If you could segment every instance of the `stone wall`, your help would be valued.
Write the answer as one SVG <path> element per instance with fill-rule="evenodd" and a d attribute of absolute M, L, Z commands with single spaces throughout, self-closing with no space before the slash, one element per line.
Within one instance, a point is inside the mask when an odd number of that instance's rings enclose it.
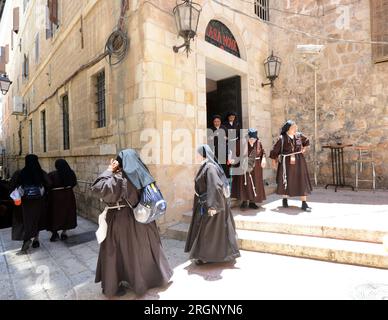
<path fill-rule="evenodd" d="M 370 44 L 327 41 L 293 32 L 289 29 L 301 30 L 320 37 L 326 37 L 342 39 L 350 39 L 361 41 L 371 41 L 369 0 L 357 1 L 349 5 L 347 1 L 304 1 L 292 0 L 288 1 L 276 1 L 273 6 L 285 11 L 303 13 L 299 15 L 273 11 L 270 20 L 277 25 L 287 27 L 287 31 L 277 27 L 272 27 L 272 44 L 275 53 L 283 58 L 282 70 L 279 78 L 275 83 L 273 99 L 273 133 L 274 139 L 278 134 L 278 129 L 286 119 L 294 119 L 302 131 L 314 141 L 314 71 L 302 62 L 302 56 L 296 52 L 296 44 L 325 44 L 324 52 L 316 57 L 308 58 L 312 62 L 316 61 L 319 65 L 317 86 L 318 100 L 318 140 L 319 184 L 331 183 L 330 155 L 328 149 L 322 149 L 322 145 L 336 143 L 336 138 L 346 144 L 361 145 L 368 145 L 376 148 L 375 157 L 378 188 L 388 189 L 388 62 L 373 64 Z M 356 151 L 348 147 L 345 151 L 345 170 L 347 181 L 354 184 Z M 365 167 L 363 178 L 371 178 L 371 171 L 369 167 Z M 366 182 L 360 186 L 370 188 L 371 184 Z M 313 161 L 313 147 L 308 160 Z M 311 162 L 311 172 L 313 172 L 313 167 Z"/>
<path fill-rule="evenodd" d="M 54 161 L 60 157 L 66 158 L 74 169 L 81 183 L 76 189 L 79 213 L 95 221 L 103 206 L 89 191 L 89 183 L 106 168 L 109 161 L 121 148 L 132 147 L 139 151 L 157 135 L 163 144 L 151 151 L 161 156 L 149 166 L 169 204 L 168 216 L 161 223 L 170 223 L 180 219 L 182 213 L 191 210 L 193 195 L 193 181 L 198 165 L 192 162 L 195 158 L 194 147 L 204 140 L 204 136 L 196 135 L 197 129 L 206 130 L 206 61 L 210 59 L 235 70 L 242 78 L 242 98 L 244 123 L 246 127 L 256 127 L 268 151 L 271 145 L 271 91 L 268 87 L 262 88 L 263 77 L 262 62 L 269 54 L 268 27 L 256 19 L 248 19 L 234 10 L 238 9 L 252 15 L 254 8 L 248 3 L 225 1 L 224 5 L 209 1 L 199 1 L 203 7 L 197 37 L 192 44 L 193 51 L 188 58 L 184 52 L 174 53 L 172 47 L 181 43 L 182 39 L 177 38 L 172 11 L 177 1 L 131 1 L 125 21 L 130 39 L 130 49 L 124 61 L 116 66 L 110 66 L 105 59 L 79 73 L 62 87 L 61 83 L 82 65 L 88 63 L 103 52 L 106 40 L 115 27 L 119 16 L 119 1 L 61 1 L 60 27 L 52 39 L 46 40 L 42 29 L 34 23 L 34 14 L 40 11 L 31 9 L 38 3 L 43 4 L 43 0 L 31 0 L 22 22 L 25 26 L 19 33 L 15 42 L 22 38 L 29 53 L 33 51 L 34 34 L 40 31 L 40 58 L 37 64 L 33 63 L 33 54 L 29 55 L 32 66 L 29 79 L 14 85 L 7 99 L 5 127 L 7 140 L 8 168 L 11 173 L 22 166 L 29 142 L 28 120 L 33 120 L 34 153 L 39 156 L 43 168 L 48 171 L 54 170 Z M 242 60 L 204 41 L 206 26 L 211 19 L 219 19 L 228 26 L 236 37 L 242 53 Z M 103 68 L 106 75 L 106 90 L 107 128 L 96 129 L 94 85 L 93 76 Z M 61 99 L 64 94 L 69 94 L 70 114 L 70 150 L 63 150 Z M 11 116 L 12 95 L 19 95 L 30 99 L 29 116 Z M 177 163 L 168 159 L 171 151 L 183 143 L 192 144 L 192 152 L 185 156 L 189 163 Z M 11 56 L 9 75 L 13 79 L 20 77 L 21 52 L 14 50 Z M 40 114 L 44 109 L 47 117 L 47 152 L 43 152 L 41 137 Z M 22 155 L 19 157 L 19 141 L 18 136 L 19 120 L 22 125 Z M 81 47 L 81 14 L 83 19 L 84 48 Z M 266 168 L 265 177 L 273 180 L 273 172 Z M 42 104 L 46 97 L 57 90 L 56 94 Z M 144 129 L 154 129 L 150 137 Z M 171 150 L 165 149 L 170 142 Z"/>

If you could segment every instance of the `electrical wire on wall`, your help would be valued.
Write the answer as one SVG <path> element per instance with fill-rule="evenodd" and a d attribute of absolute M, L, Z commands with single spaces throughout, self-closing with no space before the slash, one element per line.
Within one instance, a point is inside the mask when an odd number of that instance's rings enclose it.
<path fill-rule="evenodd" d="M 111 66 L 119 64 L 124 59 L 127 54 L 129 47 L 130 42 L 128 36 L 124 30 L 125 24 L 125 14 L 129 7 L 129 0 L 121 0 L 121 10 L 117 28 L 114 32 L 112 32 L 108 39 L 106 43 L 105 49 L 109 58 L 109 63 Z"/>

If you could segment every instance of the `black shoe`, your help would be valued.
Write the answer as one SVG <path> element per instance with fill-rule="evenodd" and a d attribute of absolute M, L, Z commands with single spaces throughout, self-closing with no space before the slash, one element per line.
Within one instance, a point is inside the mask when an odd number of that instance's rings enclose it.
<path fill-rule="evenodd" d="M 254 203 L 255 202 L 250 202 L 249 204 L 249 208 L 254 209 L 258 209 L 261 208 Z"/>
<path fill-rule="evenodd" d="M 21 252 L 26 253 L 27 253 L 27 251 L 29 248 L 32 242 L 31 240 L 26 240 L 24 241 L 23 242 L 23 246 L 22 244 Z"/>
<path fill-rule="evenodd" d="M 288 208 L 289 207 L 288 204 L 288 199 L 287 198 L 283 198 L 283 206 L 284 208 Z"/>
<path fill-rule="evenodd" d="M 53 232 L 51 237 L 50 240 L 51 242 L 55 242 L 55 241 L 59 240 L 59 236 L 58 232 L 54 231 L 56 232 Z"/>
<path fill-rule="evenodd" d="M 243 201 L 240 206 L 241 209 L 245 209 L 248 208 L 248 202 L 247 201 Z"/>
<path fill-rule="evenodd" d="M 39 248 L 40 247 L 40 243 L 39 240 L 33 240 L 32 245 L 33 248 Z"/>
<path fill-rule="evenodd" d="M 68 239 L 68 235 L 64 233 L 62 233 L 60 237 L 62 241 L 64 241 Z"/>
<path fill-rule="evenodd" d="M 199 259 L 198 259 L 194 261 L 196 265 L 203 265 L 207 263 Z"/>
<path fill-rule="evenodd" d="M 122 286 L 119 286 L 119 288 L 116 293 L 116 296 L 124 296 L 126 293 L 126 288 Z"/>
<path fill-rule="evenodd" d="M 308 206 L 306 201 L 304 201 L 303 200 L 301 209 L 308 212 L 311 212 L 311 208 Z"/>

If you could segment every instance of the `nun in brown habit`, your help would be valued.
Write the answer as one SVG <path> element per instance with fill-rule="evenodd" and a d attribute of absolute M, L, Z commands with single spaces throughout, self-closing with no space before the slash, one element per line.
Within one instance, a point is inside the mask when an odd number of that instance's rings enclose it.
<path fill-rule="evenodd" d="M 232 188 L 232 197 L 242 201 L 241 206 L 242 209 L 247 208 L 256 209 L 260 208 L 255 204 L 263 202 L 266 198 L 263 180 L 263 169 L 266 165 L 265 153 L 261 142 L 258 137 L 256 129 L 248 129 L 248 139 L 246 139 L 242 145 L 238 144 L 237 157 L 241 158 L 238 167 L 232 171 L 236 173 L 233 175 Z M 239 152 L 241 147 L 245 152 Z"/>
<path fill-rule="evenodd" d="M 311 193 L 312 188 L 304 155 L 309 144 L 309 139 L 299 132 L 297 132 L 298 128 L 294 121 L 288 120 L 281 129 L 281 134 L 270 153 L 270 157 L 272 160 L 272 165 L 275 170 L 277 165 L 277 194 L 283 195 L 283 207 L 288 208 L 288 197 L 301 197 L 302 204 L 301 208 L 305 211 L 311 211 L 311 209 L 307 203 L 307 195 Z"/>
<path fill-rule="evenodd" d="M 55 163 L 56 170 L 51 172 L 48 174 L 52 188 L 49 193 L 48 227 L 47 230 L 53 232 L 50 241 L 54 242 L 59 239 L 63 240 L 67 240 L 67 230 L 73 229 L 77 227 L 77 218 L 76 201 L 73 189 L 77 184 L 77 179 L 75 174 L 65 159 L 58 159 Z M 58 230 L 62 230 L 61 237 L 58 233 Z"/>
<path fill-rule="evenodd" d="M 125 294 L 125 287 L 129 287 L 139 296 L 145 294 L 148 289 L 166 285 L 172 276 L 173 272 L 163 251 L 162 245 L 156 223 L 142 224 L 136 221 L 132 210 L 129 204 L 134 208 L 138 203 L 141 189 L 155 181 L 138 155 L 133 149 L 121 151 L 115 162 L 112 160 L 107 170 L 100 175 L 92 185 L 92 189 L 110 208 L 99 217 L 100 227 L 97 233 L 98 238 L 101 243 L 96 272 L 95 282 L 101 282 L 103 293 L 109 297 Z M 106 226 L 105 232 L 99 233 L 101 226 Z"/>
<path fill-rule="evenodd" d="M 213 262 L 223 262 L 234 261 L 235 258 L 240 257 L 237 240 L 234 221 L 230 206 L 229 192 L 229 183 L 222 169 L 217 163 L 213 153 L 208 145 L 203 145 L 198 148 L 198 152 L 202 160 L 201 166 L 195 178 L 195 193 L 192 219 L 189 230 L 185 248 L 185 252 L 190 252 L 190 259 L 194 259 L 197 264 Z"/>

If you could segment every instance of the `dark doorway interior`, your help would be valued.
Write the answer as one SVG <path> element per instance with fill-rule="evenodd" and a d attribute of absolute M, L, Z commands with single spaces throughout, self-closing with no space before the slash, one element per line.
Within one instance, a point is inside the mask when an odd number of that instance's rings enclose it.
<path fill-rule="evenodd" d="M 207 119 L 208 129 L 212 124 L 212 116 L 216 114 L 221 115 L 224 122 L 227 112 L 232 111 L 237 112 L 240 125 L 242 122 L 241 89 L 241 78 L 242 77 L 238 76 L 233 77 L 217 81 L 217 89 L 209 92 L 207 92 Z"/>

